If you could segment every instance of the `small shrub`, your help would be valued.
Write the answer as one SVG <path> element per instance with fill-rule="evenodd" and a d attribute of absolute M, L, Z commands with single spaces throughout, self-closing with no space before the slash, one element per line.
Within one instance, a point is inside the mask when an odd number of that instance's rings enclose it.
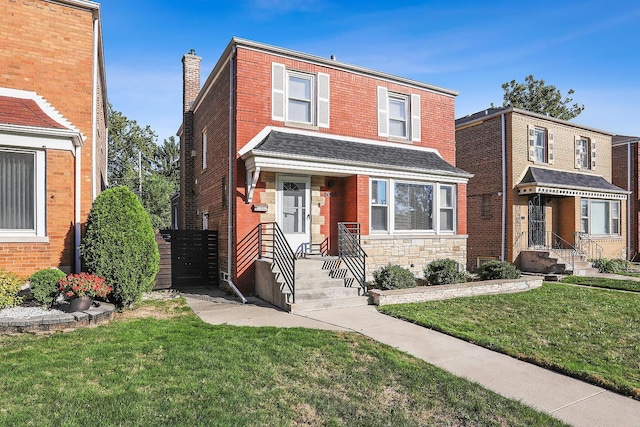
<path fill-rule="evenodd" d="M 384 267 L 381 267 L 373 273 L 374 282 L 372 287 L 384 290 L 411 288 L 416 286 L 416 279 L 410 271 L 398 265 L 392 265 L 390 264 Z"/>
<path fill-rule="evenodd" d="M 516 279 L 521 276 L 521 272 L 512 264 L 504 261 L 492 260 L 481 265 L 478 270 L 479 279 L 484 280 L 509 279 Z"/>
<path fill-rule="evenodd" d="M 629 263 L 624 259 L 611 259 L 602 258 L 590 260 L 594 268 L 598 269 L 600 273 L 607 273 L 614 274 L 625 273 L 629 267 Z"/>
<path fill-rule="evenodd" d="M 149 216 L 142 206 L 137 196 L 126 187 L 118 187 L 105 190 L 96 198 L 88 216 L 85 235 L 80 246 L 80 250 L 85 272 L 105 278 L 107 284 L 114 288 L 109 299 L 121 306 L 128 306 L 140 300 L 143 292 L 151 291 L 159 266 L 159 254 L 152 225 Z"/>
<path fill-rule="evenodd" d="M 59 294 L 58 281 L 66 276 L 66 274 L 57 268 L 41 269 L 29 277 L 31 294 L 37 302 L 49 306 L 54 303 Z"/>
<path fill-rule="evenodd" d="M 463 283 L 467 281 L 467 274 L 463 271 L 459 271 L 458 264 L 455 260 L 447 258 L 433 261 L 427 265 L 427 266 L 424 270 L 424 275 L 430 285 L 440 285 L 458 283 Z"/>
<path fill-rule="evenodd" d="M 17 296 L 24 284 L 23 280 L 15 274 L 0 268 L 0 309 L 12 307 L 22 303 L 22 298 Z"/>

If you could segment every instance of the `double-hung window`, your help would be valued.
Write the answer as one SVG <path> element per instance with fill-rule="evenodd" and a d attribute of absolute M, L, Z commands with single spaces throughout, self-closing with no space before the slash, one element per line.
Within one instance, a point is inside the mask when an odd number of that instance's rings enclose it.
<path fill-rule="evenodd" d="M 531 125 L 528 125 L 528 160 L 538 163 L 542 163 L 553 164 L 554 156 L 554 133 L 544 128 Z"/>
<path fill-rule="evenodd" d="M 456 221 L 455 208 L 456 202 L 454 185 L 435 183 L 412 182 L 378 179 L 371 179 L 371 232 L 406 232 L 410 231 L 419 232 L 454 232 Z"/>
<path fill-rule="evenodd" d="M 581 202 L 581 232 L 594 236 L 607 236 L 609 235 L 620 236 L 620 201 L 584 199 Z"/>
<path fill-rule="evenodd" d="M 41 151 L 0 149 L 0 237 L 33 237 L 45 235 L 45 185 L 44 172 L 45 152 Z"/>
<path fill-rule="evenodd" d="M 329 128 L 329 75 L 324 73 L 310 73 L 287 69 L 284 64 L 272 63 L 272 119 L 276 121 L 282 121 L 293 125 L 297 124 Z"/>
<path fill-rule="evenodd" d="M 378 129 L 378 135 L 384 137 L 419 142 L 421 137 L 421 107 L 419 94 L 405 94 L 393 92 L 389 92 L 386 87 L 378 86 L 377 91 Z"/>
<path fill-rule="evenodd" d="M 575 169 L 584 169 L 595 170 L 595 159 L 596 155 L 595 148 L 596 145 L 594 140 L 585 137 L 579 136 L 575 136 Z"/>

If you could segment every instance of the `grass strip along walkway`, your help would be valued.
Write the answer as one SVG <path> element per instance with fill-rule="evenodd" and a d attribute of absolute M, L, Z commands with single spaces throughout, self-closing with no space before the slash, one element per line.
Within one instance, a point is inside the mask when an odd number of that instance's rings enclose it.
<path fill-rule="evenodd" d="M 632 280 L 622 280 L 596 277 L 576 276 L 571 275 L 566 277 L 560 281 L 564 283 L 575 284 L 586 286 L 605 288 L 609 289 L 622 290 L 634 292 L 640 292 L 640 282 Z"/>
<path fill-rule="evenodd" d="M 542 287 L 527 292 L 488 296 L 472 297 L 433 302 L 384 306 L 380 308 L 381 312 L 464 339 L 493 350 L 555 370 L 636 398 L 640 398 L 640 366 L 638 356 L 640 352 L 640 295 L 549 283 L 544 283 Z"/>
<path fill-rule="evenodd" d="M 474 425 L 544 426 L 565 425 L 550 416 L 508 399 L 392 348 L 356 334 L 303 329 L 259 328 L 207 325 L 194 315 L 181 298 L 173 301 L 143 303 L 138 310 L 124 312 L 108 325 L 46 336 L 0 336 L 0 425 L 56 425 L 75 426 L 98 425 L 152 426 L 159 425 L 281 426 L 298 425 L 375 426 Z"/>

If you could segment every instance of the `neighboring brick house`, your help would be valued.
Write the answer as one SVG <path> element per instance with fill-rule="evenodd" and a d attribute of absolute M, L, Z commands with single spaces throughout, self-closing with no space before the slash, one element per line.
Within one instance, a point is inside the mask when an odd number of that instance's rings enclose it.
<path fill-rule="evenodd" d="M 27 1 L 0 0 L 0 123 L 0 267 L 25 276 L 43 268 L 58 267 L 67 272 L 79 270 L 78 248 L 82 225 L 85 221 L 93 200 L 106 184 L 107 134 L 107 103 L 99 4 L 85 0 Z"/>
<path fill-rule="evenodd" d="M 468 268 L 474 269 L 487 259 L 503 259 L 529 269 L 530 251 L 540 258 L 545 251 L 553 258 L 564 255 L 571 256 L 570 248 L 576 248 L 585 259 L 601 256 L 611 258 L 625 257 L 626 251 L 626 191 L 612 184 L 611 147 L 612 134 L 569 122 L 515 108 L 492 108 L 456 120 L 456 140 L 457 166 L 475 174 L 468 184 Z"/>
<path fill-rule="evenodd" d="M 612 140 L 612 150 L 613 178 L 612 182 L 619 187 L 624 189 L 630 192 L 630 198 L 627 209 L 627 238 L 628 249 L 627 251 L 628 259 L 636 261 L 640 258 L 640 230 L 639 226 L 640 208 L 639 200 L 640 196 L 640 183 L 639 178 L 640 154 L 639 149 L 640 137 L 636 136 L 629 136 L 615 135 Z"/>
<path fill-rule="evenodd" d="M 245 292 L 254 293 L 255 231 L 260 223 L 277 223 L 283 231 L 291 248 L 299 254 L 320 251 L 335 255 L 338 248 L 338 222 L 359 223 L 362 246 L 367 253 L 367 278 L 377 268 L 388 263 L 400 264 L 418 275 L 432 259 L 449 257 L 466 264 L 466 183 L 471 175 L 455 167 L 454 103 L 457 92 L 337 61 L 235 38 L 229 44 L 200 91 L 200 59 L 193 51 L 183 57 L 184 79 L 184 121 L 179 133 L 181 144 L 180 228 L 219 230 L 221 272 Z"/>

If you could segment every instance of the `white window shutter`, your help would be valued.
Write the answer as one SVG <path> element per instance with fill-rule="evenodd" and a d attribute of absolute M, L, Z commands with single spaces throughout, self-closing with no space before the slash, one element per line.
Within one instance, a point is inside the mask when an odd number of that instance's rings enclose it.
<path fill-rule="evenodd" d="M 378 118 L 378 136 L 388 136 L 389 119 L 388 108 L 388 97 L 387 88 L 378 86 L 377 89 L 377 96 Z"/>
<path fill-rule="evenodd" d="M 591 139 L 590 143 L 591 147 L 591 165 L 590 165 L 592 170 L 595 170 L 596 166 L 596 144 L 595 140 Z"/>
<path fill-rule="evenodd" d="M 272 120 L 277 121 L 285 121 L 285 107 L 286 101 L 285 97 L 286 79 L 286 70 L 284 64 L 272 63 Z"/>
<path fill-rule="evenodd" d="M 531 161 L 535 161 L 535 127 L 531 125 L 528 125 L 528 160 Z"/>
<path fill-rule="evenodd" d="M 330 118 L 330 105 L 329 101 L 330 95 L 330 75 L 323 73 L 318 73 L 317 77 L 318 81 L 318 88 L 317 109 L 318 113 L 317 122 L 318 127 L 325 128 L 329 128 Z"/>
<path fill-rule="evenodd" d="M 553 164 L 554 162 L 554 134 L 552 131 L 548 131 L 547 134 L 547 146 L 548 150 L 547 163 L 549 164 Z"/>
<path fill-rule="evenodd" d="M 421 117 L 420 98 L 420 94 L 411 94 L 411 140 L 413 141 L 420 142 L 421 138 Z"/>
<path fill-rule="evenodd" d="M 581 153 L 579 144 L 580 136 L 576 135 L 574 137 L 574 154 L 575 152 L 574 167 L 576 169 L 580 169 L 581 157 Z"/>

